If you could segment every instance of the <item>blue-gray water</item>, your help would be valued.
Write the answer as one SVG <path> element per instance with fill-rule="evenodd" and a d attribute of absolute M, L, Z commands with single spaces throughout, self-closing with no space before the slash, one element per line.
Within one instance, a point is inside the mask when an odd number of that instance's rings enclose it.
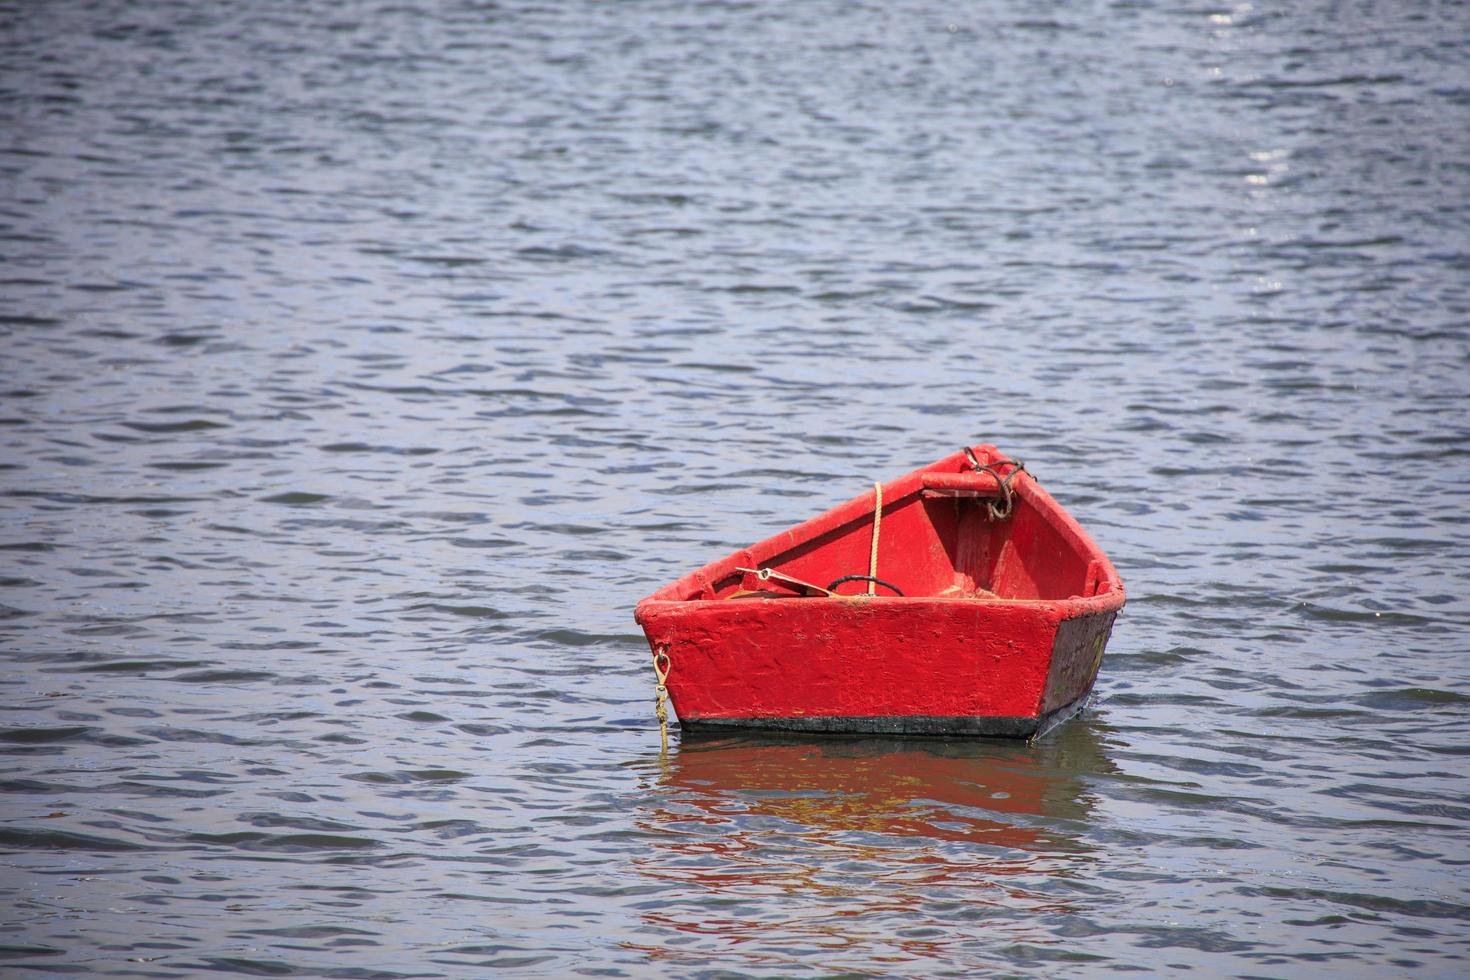
<path fill-rule="evenodd" d="M 48 2 L 0 6 L 0 969 L 8 975 L 431 977 L 479 975 L 737 977 L 1171 974 L 1271 977 L 1470 972 L 1470 739 L 1470 8 L 1458 3 L 682 3 Z M 1020 456 L 1114 558 L 1129 589 L 1089 713 L 1039 743 L 679 744 L 660 762 L 646 646 L 630 618 L 635 600 L 688 569 L 980 439 Z"/>

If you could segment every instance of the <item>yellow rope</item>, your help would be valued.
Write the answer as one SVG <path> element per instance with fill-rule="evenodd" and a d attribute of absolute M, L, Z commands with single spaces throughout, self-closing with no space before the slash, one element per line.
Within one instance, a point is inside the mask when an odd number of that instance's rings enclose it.
<path fill-rule="evenodd" d="M 668 748 L 668 717 L 667 708 L 668 694 L 666 683 L 671 667 L 671 661 L 667 653 L 667 646 L 662 644 L 652 653 L 653 665 L 657 679 L 656 692 L 656 716 L 660 725 L 661 752 L 666 753 Z"/>
<path fill-rule="evenodd" d="M 874 483 L 875 505 L 869 569 L 868 595 L 876 596 L 876 582 L 870 580 L 876 577 L 882 510 L 882 487 L 880 483 Z"/>

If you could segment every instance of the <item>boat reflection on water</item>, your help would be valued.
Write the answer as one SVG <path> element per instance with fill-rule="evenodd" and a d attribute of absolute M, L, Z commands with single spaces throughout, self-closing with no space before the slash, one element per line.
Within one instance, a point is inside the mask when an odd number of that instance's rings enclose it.
<path fill-rule="evenodd" d="M 1078 718 L 1035 744 L 995 741 L 684 739 L 648 788 L 638 826 L 654 836 L 635 864 L 640 875 L 681 887 L 683 898 L 643 911 L 646 924 L 669 936 L 667 943 L 631 943 L 661 961 L 717 953 L 742 958 L 751 967 L 774 969 L 814 948 L 825 949 L 828 968 L 894 970 L 953 959 L 967 947 L 1050 942 L 1050 928 L 1037 925 L 1036 916 L 1071 912 L 1083 892 L 1067 884 L 1091 850 L 1081 833 L 1091 805 L 1087 776 L 1113 771 L 1093 722 Z M 978 933 L 954 931 L 955 915 L 976 920 Z"/>

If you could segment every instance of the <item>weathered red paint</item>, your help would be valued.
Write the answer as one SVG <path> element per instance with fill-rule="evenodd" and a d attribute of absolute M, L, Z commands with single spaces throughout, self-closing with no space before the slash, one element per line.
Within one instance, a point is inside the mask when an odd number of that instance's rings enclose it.
<path fill-rule="evenodd" d="M 756 728 L 808 731 L 1029 736 L 1077 706 L 1092 688 L 1114 617 L 1125 601 L 1123 586 L 1113 565 L 1074 520 L 1023 470 L 1009 484 L 1015 501 L 1010 516 L 995 520 L 986 505 L 1002 493 L 993 474 L 975 470 L 962 451 L 884 485 L 877 576 L 897 586 L 905 595 L 808 597 L 736 569 L 768 568 L 816 585 L 868 570 L 875 496 L 871 491 L 780 534 L 694 571 L 638 603 L 635 614 L 653 649 L 669 655 L 668 693 L 685 730 Z M 972 448 L 982 466 L 1004 459 L 994 446 Z M 840 591 L 866 589 L 866 583 L 851 583 Z"/>

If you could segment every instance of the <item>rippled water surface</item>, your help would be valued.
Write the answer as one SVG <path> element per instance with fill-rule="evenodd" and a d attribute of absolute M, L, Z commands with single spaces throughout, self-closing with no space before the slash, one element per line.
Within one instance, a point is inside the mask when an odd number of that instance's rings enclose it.
<path fill-rule="evenodd" d="M 1458 3 L 689 3 L 55 2 L 0 5 L 0 969 L 8 975 L 544 976 L 1092 975 L 1128 971 L 1262 977 L 1470 973 L 1470 740 L 1470 8 Z M 985 439 L 1020 457 L 1111 554 L 1130 589 L 1088 713 L 1039 742 L 686 742 L 659 756 L 647 648 L 630 617 L 635 600 L 691 568 L 955 449 Z"/>

